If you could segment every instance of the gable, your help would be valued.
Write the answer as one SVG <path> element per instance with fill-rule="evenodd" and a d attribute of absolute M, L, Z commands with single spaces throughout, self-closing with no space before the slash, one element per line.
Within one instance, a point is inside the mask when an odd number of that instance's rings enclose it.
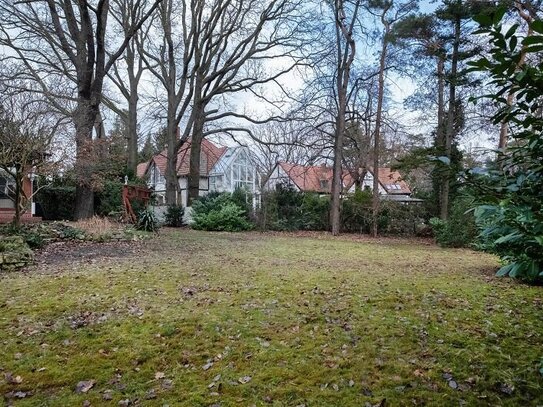
<path fill-rule="evenodd" d="M 226 149 L 225 147 L 219 147 L 212 143 L 211 141 L 204 139 L 201 144 L 200 165 L 200 176 L 208 176 L 214 166 L 223 154 Z M 178 153 L 177 160 L 177 176 L 187 176 L 190 171 L 190 163 L 191 143 L 190 139 L 183 144 Z M 159 171 L 161 175 L 165 175 L 167 164 L 167 151 L 166 149 L 155 155 L 151 160 Z"/>

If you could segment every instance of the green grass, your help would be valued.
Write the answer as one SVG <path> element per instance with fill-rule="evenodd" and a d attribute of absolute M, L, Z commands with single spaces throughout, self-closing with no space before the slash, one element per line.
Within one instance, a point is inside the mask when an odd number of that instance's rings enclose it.
<path fill-rule="evenodd" d="M 387 399 L 387 405 L 543 405 L 543 378 L 538 370 L 543 356 L 542 290 L 492 276 L 498 265 L 494 257 L 466 250 L 446 250 L 427 244 L 397 240 L 355 240 L 348 238 L 298 237 L 252 233 L 228 234 L 167 230 L 145 244 L 140 256 L 42 267 L 33 272 L 4 274 L 0 278 L 0 369 L 22 378 L 22 384 L 10 384 L 0 375 L 0 395 L 16 391 L 32 392 L 31 396 L 11 401 L 20 406 L 79 406 L 87 399 L 94 405 L 114 405 L 126 398 L 141 405 L 206 406 L 217 403 L 223 406 L 361 406 Z M 76 394 L 75 387 L 81 380 L 97 381 L 87 394 Z M 113 401 L 103 401 L 103 391 L 112 390 Z M 247 376 L 252 380 L 242 384 L 239 379 Z M 154 389 L 155 399 L 146 399 Z"/>

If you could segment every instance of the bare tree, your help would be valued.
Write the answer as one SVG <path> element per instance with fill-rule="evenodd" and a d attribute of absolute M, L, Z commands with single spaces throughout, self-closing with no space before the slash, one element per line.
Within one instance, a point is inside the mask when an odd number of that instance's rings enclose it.
<path fill-rule="evenodd" d="M 102 102 L 104 79 L 117 59 L 122 55 L 134 35 L 162 0 L 153 0 L 149 6 L 144 0 L 137 0 L 134 7 L 147 7 L 138 21 L 133 21 L 126 35 L 118 41 L 107 36 L 110 5 L 108 0 L 83 1 L 67 0 L 23 1 L 7 0 L 0 3 L 0 16 L 2 23 L 0 30 L 0 45 L 10 50 L 9 54 L 3 57 L 23 66 L 27 77 L 39 84 L 40 91 L 54 107 L 64 111 L 72 117 L 75 128 L 77 185 L 75 219 L 87 218 L 93 215 L 92 162 L 88 157 L 92 157 L 93 145 L 93 131 L 100 113 L 100 106 Z M 58 98 L 58 84 L 70 81 L 73 86 L 67 96 L 73 103 L 74 107 L 69 109 L 64 108 L 62 99 Z"/>
<path fill-rule="evenodd" d="M 334 145 L 334 158 L 331 203 L 331 211 L 330 218 L 332 235 L 338 235 L 340 232 L 340 213 L 343 171 L 342 166 L 343 147 L 346 127 L 346 117 L 348 101 L 348 89 L 351 77 L 351 70 L 356 51 L 356 43 L 354 35 L 354 30 L 357 23 L 361 6 L 361 0 L 356 0 L 352 1 L 346 0 L 335 0 L 332 4 L 332 9 L 335 20 L 335 36 L 337 57 L 336 64 L 335 93 L 336 97 L 337 109 L 335 120 Z"/>
<path fill-rule="evenodd" d="M 166 199 L 170 204 L 176 201 L 177 182 L 176 169 L 177 151 L 190 136 L 191 142 L 189 185 L 189 201 L 198 197 L 199 191 L 201 143 L 205 137 L 220 133 L 234 135 L 240 132 L 251 135 L 251 125 L 266 123 L 277 118 L 275 114 L 262 118 L 239 111 L 239 101 L 234 101 L 234 96 L 245 92 L 260 101 L 274 106 L 274 101 L 266 97 L 263 88 L 268 85 L 284 90 L 280 83 L 281 77 L 291 72 L 304 61 L 298 52 L 305 37 L 300 24 L 303 5 L 300 0 L 216 0 L 210 1 L 192 0 L 187 4 L 167 0 L 160 8 L 160 30 L 163 40 L 163 44 L 156 44 L 145 52 L 145 57 L 151 71 L 162 85 L 167 94 L 168 162 L 166 173 Z"/>
<path fill-rule="evenodd" d="M 135 175 L 138 162 L 138 133 L 139 129 L 138 114 L 140 95 L 139 86 L 146 67 L 140 55 L 149 35 L 152 25 L 148 23 L 152 18 L 149 19 L 131 39 L 126 46 L 124 54 L 113 65 L 108 76 L 126 101 L 126 109 L 121 108 L 110 98 L 104 98 L 105 105 L 119 115 L 126 124 L 127 134 L 127 160 L 126 165 L 128 172 Z M 137 4 L 137 0 L 112 0 L 111 15 L 119 25 L 119 36 L 126 37 L 130 35 L 130 31 L 135 24 L 143 18 L 145 9 Z"/>
<path fill-rule="evenodd" d="M 162 92 L 157 92 L 157 101 L 160 109 L 166 112 L 166 153 L 167 163 L 165 175 L 166 187 L 166 204 L 177 204 L 179 197 L 179 186 L 177 178 L 177 157 L 179 149 L 188 138 L 187 134 L 180 135 L 178 130 L 183 119 L 187 116 L 193 92 L 193 85 L 195 77 L 193 60 L 195 44 L 197 40 L 196 34 L 198 18 L 204 18 L 196 12 L 190 13 L 199 1 L 193 0 L 188 5 L 186 1 L 165 0 L 158 6 L 158 14 L 154 21 L 153 28 L 156 32 L 148 40 L 146 46 L 141 48 L 141 56 L 147 67 L 165 93 L 165 99 Z"/>
<path fill-rule="evenodd" d="M 314 133 L 310 133 L 303 123 L 298 121 L 290 121 L 286 122 L 270 122 L 260 126 L 256 126 L 252 132 L 253 136 L 252 141 L 262 174 L 261 180 L 263 185 L 271 175 L 279 161 L 303 165 L 313 165 L 314 162 L 321 158 L 326 147 L 322 144 L 320 135 Z"/>
<path fill-rule="evenodd" d="M 13 198 L 15 210 L 13 224 L 18 228 L 22 216 L 28 208 L 28 203 L 36 191 L 32 192 L 24 188 L 24 179 L 34 173 L 39 173 L 47 165 L 51 165 L 52 161 L 48 159 L 51 154 L 51 147 L 56 132 L 63 123 L 63 118 L 49 113 L 44 103 L 27 94 L 20 93 L 15 95 L 4 96 L 0 102 L 0 169 L 12 179 L 14 183 Z"/>

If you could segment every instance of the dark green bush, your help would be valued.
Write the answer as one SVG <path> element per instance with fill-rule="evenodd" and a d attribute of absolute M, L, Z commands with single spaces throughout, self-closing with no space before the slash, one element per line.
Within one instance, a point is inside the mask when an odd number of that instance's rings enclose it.
<path fill-rule="evenodd" d="M 372 197 L 370 191 L 356 191 L 355 193 L 347 197 L 342 201 L 341 216 L 341 221 L 342 231 L 350 233 L 370 233 L 372 222 L 372 205 L 371 201 Z"/>
<path fill-rule="evenodd" d="M 271 191 L 264 194 L 262 198 L 263 202 L 260 214 L 261 228 L 268 229 L 285 231 L 302 230 L 327 230 L 329 226 L 329 197 L 320 197 L 318 193 L 296 191 L 293 187 L 286 185 L 278 185 L 275 191 Z"/>
<path fill-rule="evenodd" d="M 543 45 L 543 23 L 539 18 L 530 23 L 531 35 L 526 36 L 524 29 L 520 33 L 518 24 L 510 27 L 508 22 L 502 20 L 506 10 L 501 8 L 490 16 L 484 15 L 478 16 L 479 28 L 478 33 L 485 35 L 490 48 L 480 60 L 471 62 L 473 69 L 488 74 L 496 91 L 484 95 L 497 105 L 498 109 L 492 120 L 495 125 L 505 124 L 510 127 L 510 141 L 505 151 L 498 151 L 498 168 L 483 175 L 480 191 L 488 196 L 484 204 L 476 208 L 475 215 L 481 230 L 481 245 L 485 249 L 500 256 L 504 266 L 497 272 L 499 276 L 509 276 L 533 283 L 543 283 L 543 120 L 541 113 L 543 106 L 541 95 L 543 80 L 543 65 L 540 58 Z M 511 95 L 510 101 L 503 95 Z M 518 64 L 524 57 L 525 63 Z"/>
<path fill-rule="evenodd" d="M 75 187 L 71 186 L 47 186 L 40 190 L 37 195 L 36 200 L 42 207 L 43 215 L 44 220 L 73 220 L 75 205 Z"/>
<path fill-rule="evenodd" d="M 123 183 L 119 181 L 108 181 L 110 180 L 104 182 L 102 189 L 95 193 L 95 213 L 100 216 L 108 216 L 119 213 L 123 211 L 122 196 Z"/>
<path fill-rule="evenodd" d="M 446 247 L 469 247 L 473 245 L 476 239 L 478 233 L 472 208 L 474 200 L 469 197 L 459 197 L 453 203 L 449 212 L 449 217 L 447 221 L 442 220 L 438 218 L 431 218 L 430 222 L 436 242 L 441 246 Z"/>
<path fill-rule="evenodd" d="M 173 227 L 181 227 L 183 224 L 184 209 L 182 205 L 169 205 L 166 211 L 165 216 L 165 225 Z"/>
<path fill-rule="evenodd" d="M 158 221 L 152 210 L 147 208 L 142 210 L 138 212 L 137 217 L 138 217 L 136 227 L 139 230 L 150 232 L 157 232 L 159 228 Z"/>
<path fill-rule="evenodd" d="M 195 229 L 213 231 L 225 231 L 234 232 L 246 230 L 250 230 L 253 226 L 247 219 L 247 215 L 246 210 L 234 202 L 231 194 L 225 193 L 221 194 L 211 193 L 206 196 L 201 198 L 193 203 L 192 208 L 192 220 L 193 222 L 191 226 Z"/>
<path fill-rule="evenodd" d="M 409 204 L 393 201 L 382 200 L 380 204 L 380 209 L 378 219 L 378 227 L 379 233 L 383 235 L 404 236 L 412 236 L 422 234 L 428 217 L 426 209 L 423 205 L 411 203 Z M 342 224 L 342 231 L 352 233 L 370 233 L 373 221 L 372 202 L 371 191 L 358 191 L 352 195 L 345 198 L 342 202 L 341 220 Z"/>
<path fill-rule="evenodd" d="M 382 201 L 378 220 L 379 233 L 384 235 L 395 236 L 416 236 L 423 232 L 428 220 L 427 212 L 423 205 L 412 203 L 407 204 L 402 202 L 390 201 Z"/>
<path fill-rule="evenodd" d="M 250 219 L 250 216 L 253 211 L 253 198 L 251 194 L 247 189 L 243 188 L 236 188 L 231 195 L 231 201 L 244 210 L 248 219 Z"/>

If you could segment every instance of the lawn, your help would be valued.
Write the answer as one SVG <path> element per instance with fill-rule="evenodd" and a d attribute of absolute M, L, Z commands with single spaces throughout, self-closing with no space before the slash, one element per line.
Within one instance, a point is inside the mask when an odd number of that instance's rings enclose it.
<path fill-rule="evenodd" d="M 70 250 L 51 247 L 40 265 L 0 276 L 0 392 L 10 404 L 23 406 L 129 405 L 162 406 L 356 406 L 385 405 L 543 405 L 543 377 L 539 371 L 543 348 L 543 289 L 493 277 L 498 265 L 495 257 L 467 250 L 441 249 L 428 243 L 385 239 L 377 241 L 347 237 L 333 238 L 327 235 L 297 236 L 251 233 L 230 234 L 165 229 L 159 236 L 134 247 L 105 245 L 90 255 L 70 256 Z"/>

